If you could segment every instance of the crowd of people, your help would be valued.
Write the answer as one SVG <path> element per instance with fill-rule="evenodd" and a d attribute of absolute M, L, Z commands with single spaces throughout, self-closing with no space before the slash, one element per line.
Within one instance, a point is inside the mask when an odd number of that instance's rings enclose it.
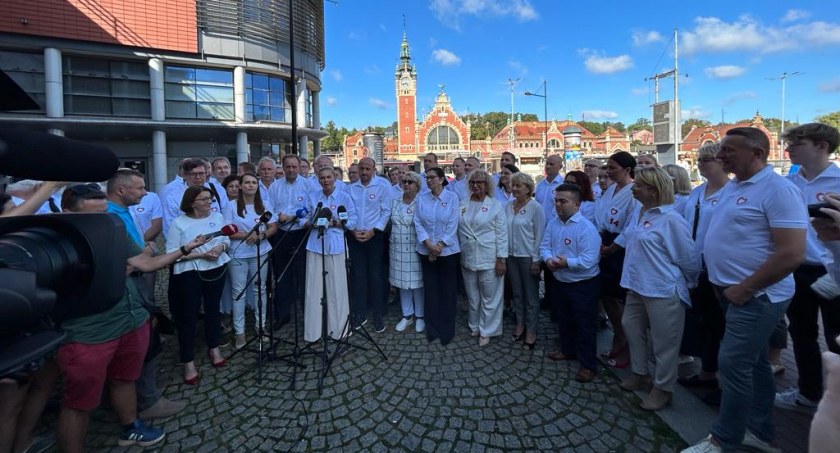
<path fill-rule="evenodd" d="M 293 310 L 303 309 L 303 340 L 341 339 L 370 321 L 374 332 L 384 332 L 389 292 L 399 301 L 401 318 L 393 328 L 400 333 L 410 328 L 445 346 L 457 336 L 458 294 L 464 294 L 468 315 L 463 330 L 482 348 L 502 335 L 503 316 L 514 317 L 509 343 L 527 352 L 536 348 L 541 303 L 539 285 L 558 329 L 556 345 L 547 355 L 550 360 L 577 362 L 576 380 L 584 384 L 596 379 L 600 363 L 633 372 L 618 385 L 626 390 L 647 392 L 639 407 L 653 412 L 672 404 L 675 386 L 719 388 L 720 413 L 707 438 L 685 452 L 724 451 L 745 447 L 771 452 L 773 436 L 772 406 L 814 413 L 825 389 L 818 337 L 820 314 L 829 350 L 840 354 L 835 338 L 840 334 L 840 258 L 840 228 L 830 219 L 810 219 L 806 205 L 826 201 L 840 208 L 840 170 L 828 159 L 840 142 L 840 132 L 817 122 L 792 128 L 783 135 L 792 162 L 801 166 L 797 174 L 781 177 L 767 162 L 770 145 L 767 136 L 756 128 L 732 128 L 719 143 L 707 143 L 697 153 L 698 170 L 704 181 L 693 190 L 687 170 L 677 165 L 659 166 L 655 156 L 617 152 L 604 161 L 590 158 L 582 169 L 564 173 L 561 155 L 548 155 L 540 182 L 518 170 L 514 153 L 503 153 L 499 174 L 485 172 L 478 157 L 455 158 L 449 180 L 432 152 L 423 157 L 423 173 L 393 168 L 380 177 L 373 159 L 365 157 L 347 168 L 348 182 L 325 155 L 310 162 L 296 155 L 239 164 L 235 175 L 227 158 L 182 160 L 178 175 L 157 194 L 147 192 L 140 172 L 120 169 L 102 192 L 97 184 L 66 188 L 59 203 L 66 212 L 112 212 L 124 221 L 130 244 L 126 296 L 114 310 L 63 322 L 71 337 L 33 382 L 50 390 L 60 374 L 65 383 L 58 437 L 67 451 L 81 450 L 88 412 L 97 405 L 105 380 L 124 431 L 119 443 L 151 445 L 163 439 L 163 432 L 140 421 L 169 416 L 184 406 L 163 398 L 154 381 L 156 363 L 146 354 L 155 344 L 154 270 L 169 266 L 168 304 L 174 321 L 185 385 L 199 385 L 201 368 L 194 357 L 197 322 L 203 320 L 207 361 L 215 368 L 226 366 L 224 331 L 229 318 L 234 348 L 243 348 L 248 340 L 246 306 L 254 310 L 253 336 L 258 342 L 269 324 L 276 329 L 291 321 Z M 799 376 L 799 388 L 776 392 L 771 365 L 774 335 L 787 317 Z M 48 199 L 59 184 L 45 184 L 24 199 L 2 200 L 4 210 L 50 210 Z M 596 351 L 599 313 L 605 313 L 615 335 L 606 351 Z M 682 356 L 697 355 L 703 363 L 699 375 L 677 378 Z M 9 437 L 19 446 L 27 446 L 31 422 L 23 421 Z M 108 350 L 91 363 L 91 350 Z M 44 396 L 21 404 L 43 405 Z M 155 240 L 166 244 L 158 255 Z"/>

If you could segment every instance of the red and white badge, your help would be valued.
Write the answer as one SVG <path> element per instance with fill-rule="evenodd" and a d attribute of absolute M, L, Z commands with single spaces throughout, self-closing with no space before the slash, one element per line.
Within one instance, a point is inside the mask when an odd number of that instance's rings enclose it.
<path fill-rule="evenodd" d="M 568 246 L 569 245 L 573 242 L 572 241 L 570 238 L 565 238 L 564 240 L 564 244 Z"/>
<path fill-rule="evenodd" d="M 615 208 L 611 208 L 610 211 L 610 212 L 612 215 L 616 215 L 618 212 L 619 211 Z"/>
<path fill-rule="evenodd" d="M 298 196 L 297 199 L 298 202 L 302 202 L 303 200 L 303 196 Z"/>
<path fill-rule="evenodd" d="M 406 211 L 406 213 L 410 215 L 414 213 L 414 212 L 411 208 L 407 208 Z"/>
<path fill-rule="evenodd" d="M 743 197 L 739 197 L 736 201 L 737 206 L 738 205 L 741 205 L 747 202 L 747 198 Z"/>
<path fill-rule="evenodd" d="M 525 213 L 527 212 L 526 209 L 522 209 L 519 213 L 521 215 L 527 214 Z"/>
<path fill-rule="evenodd" d="M 442 202 L 441 205 L 441 207 L 445 208 L 446 207 L 448 203 L 446 202 Z"/>
<path fill-rule="evenodd" d="M 825 195 L 825 193 L 820 192 L 816 194 L 816 198 L 818 202 L 820 202 L 824 201 Z"/>
<path fill-rule="evenodd" d="M 215 222 L 211 222 L 207 224 L 211 227 L 215 227 L 216 223 L 215 225 Z"/>
<path fill-rule="evenodd" d="M 136 212 L 140 213 L 145 211 L 145 208 L 141 207 L 137 207 L 136 210 Z"/>
<path fill-rule="evenodd" d="M 651 227 L 652 225 L 652 223 L 650 221 L 646 220 L 643 223 L 643 228 L 645 228 L 646 229 Z"/>
<path fill-rule="evenodd" d="M 482 207 L 481 210 L 483 212 L 487 212 L 488 210 L 488 208 L 486 207 Z"/>
<path fill-rule="evenodd" d="M 368 195 L 370 200 L 374 200 L 376 198 L 376 194 L 372 193 Z"/>

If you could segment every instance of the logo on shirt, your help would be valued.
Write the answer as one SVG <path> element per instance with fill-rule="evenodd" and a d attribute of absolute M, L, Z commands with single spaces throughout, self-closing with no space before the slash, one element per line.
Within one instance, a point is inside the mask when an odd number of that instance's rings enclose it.
<path fill-rule="evenodd" d="M 610 211 L 610 212 L 612 215 L 616 215 L 618 212 L 619 211 L 615 208 L 611 208 Z"/>
<path fill-rule="evenodd" d="M 712 199 L 710 202 L 710 203 L 712 206 L 716 206 L 718 204 L 719 200 L 720 199 Z"/>
<path fill-rule="evenodd" d="M 208 225 L 212 227 L 215 227 L 216 224 L 214 222 L 210 222 Z"/>
<path fill-rule="evenodd" d="M 825 195 L 825 193 L 820 192 L 816 194 L 816 197 L 817 201 L 821 202 L 824 201 Z"/>
<path fill-rule="evenodd" d="M 643 228 L 645 228 L 646 229 L 651 227 L 652 225 L 652 223 L 651 222 L 646 220 L 646 221 L 643 222 Z"/>
<path fill-rule="evenodd" d="M 336 212 L 337 207 L 335 205 L 331 205 L 330 208 L 331 211 Z"/>
<path fill-rule="evenodd" d="M 218 212 L 218 208 L 214 206 L 215 207 L 211 207 L 211 211 L 214 212 Z"/>
<path fill-rule="evenodd" d="M 481 210 L 483 212 L 487 212 L 488 210 L 488 208 L 486 207 L 482 207 Z"/>
<path fill-rule="evenodd" d="M 442 202 L 441 205 L 441 207 L 445 208 L 446 207 L 448 203 L 446 202 Z"/>
<path fill-rule="evenodd" d="M 142 207 L 137 207 L 136 210 L 136 212 L 141 213 L 139 212 L 143 212 L 146 210 Z"/>
<path fill-rule="evenodd" d="M 410 208 L 407 208 L 406 211 L 407 214 L 413 214 L 414 211 Z"/>
<path fill-rule="evenodd" d="M 743 197 L 739 197 L 736 201 L 737 206 L 738 205 L 741 205 L 747 202 L 747 198 Z"/>
<path fill-rule="evenodd" d="M 374 200 L 376 197 L 377 196 L 373 193 L 369 194 L 369 200 Z"/>
<path fill-rule="evenodd" d="M 572 241 L 570 238 L 565 238 L 564 240 L 564 244 L 568 246 L 569 245 L 573 242 Z"/>
<path fill-rule="evenodd" d="M 527 214 L 526 213 L 526 209 L 522 209 L 519 213 L 521 215 Z"/>
<path fill-rule="evenodd" d="M 297 199 L 298 202 L 302 202 L 303 201 L 303 197 L 302 196 L 298 196 Z"/>

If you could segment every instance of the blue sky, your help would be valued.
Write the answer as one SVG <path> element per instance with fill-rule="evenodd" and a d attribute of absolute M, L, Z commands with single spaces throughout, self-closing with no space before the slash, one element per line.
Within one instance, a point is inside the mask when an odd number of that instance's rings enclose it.
<path fill-rule="evenodd" d="M 418 76 L 418 117 L 432 105 L 439 85 L 443 83 L 457 113 L 510 111 L 509 79 L 521 79 L 514 89 L 515 110 L 543 115 L 543 99 L 523 96 L 523 91 L 539 91 L 544 80 L 548 83 L 548 118 L 581 120 L 634 122 L 639 117 L 650 117 L 654 86 L 646 77 L 673 69 L 673 29 L 679 29 L 680 96 L 684 120 L 693 117 L 719 122 L 723 113 L 726 122 L 751 117 L 757 110 L 766 117 L 781 117 L 782 81 L 768 79 L 799 71 L 786 79 L 785 119 L 806 122 L 824 113 L 840 110 L 840 11 L 835 0 L 765 1 L 725 1 L 571 2 L 556 0 L 340 0 L 336 3 L 325 2 L 326 67 L 322 75 L 321 120 L 350 128 L 392 124 L 395 118 L 394 68 L 398 61 L 403 29 L 403 18 Z M 661 80 L 660 95 L 662 100 L 673 98 L 673 78 Z"/>

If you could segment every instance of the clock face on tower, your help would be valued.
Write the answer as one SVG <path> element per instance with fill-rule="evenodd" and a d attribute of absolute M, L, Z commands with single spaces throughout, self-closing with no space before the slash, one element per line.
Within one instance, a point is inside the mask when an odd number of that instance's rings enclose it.
<path fill-rule="evenodd" d="M 406 89 L 410 87 L 410 79 L 408 78 L 401 78 L 400 81 L 400 87 Z"/>

